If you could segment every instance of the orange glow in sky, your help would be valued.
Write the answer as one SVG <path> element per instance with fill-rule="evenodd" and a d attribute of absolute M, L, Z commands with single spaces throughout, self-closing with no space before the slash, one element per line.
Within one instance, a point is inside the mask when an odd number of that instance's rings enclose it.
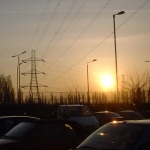
<path fill-rule="evenodd" d="M 121 87 L 121 76 L 126 74 L 126 70 L 136 68 L 142 72 L 146 70 L 150 71 L 150 63 L 145 63 L 145 60 L 150 60 L 150 26 L 150 1 L 146 0 L 74 0 L 34 0 L 30 1 L 8 0 L 2 0 L 1 3 L 0 16 L 1 20 L 0 25 L 0 68 L 1 74 L 10 75 L 12 79 L 12 83 L 16 93 L 17 92 L 18 80 L 17 82 L 18 54 L 20 61 L 20 84 L 22 92 L 29 93 L 30 85 L 39 85 L 39 90 L 41 93 L 60 92 L 87 92 L 87 62 L 97 59 L 98 60 L 88 64 L 89 86 L 90 92 L 99 92 L 102 90 L 109 91 L 116 91 L 115 66 L 114 30 L 113 15 L 121 11 L 125 11 L 125 14 L 120 15 L 116 15 L 115 19 L 116 35 L 117 60 L 118 74 L 118 87 Z M 36 70 L 37 80 L 33 80 L 34 72 Z M 35 50 L 35 60 L 31 59 L 33 56 L 32 50 Z M 21 55 L 19 55 L 25 51 L 27 52 Z M 36 65 L 33 63 L 36 59 Z"/>

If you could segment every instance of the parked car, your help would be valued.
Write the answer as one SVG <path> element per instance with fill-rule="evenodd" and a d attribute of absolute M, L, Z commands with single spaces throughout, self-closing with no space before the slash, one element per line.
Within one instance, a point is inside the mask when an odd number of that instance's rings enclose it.
<path fill-rule="evenodd" d="M 108 123 L 98 129 L 89 136 L 80 144 L 74 150 L 118 150 L 149 150 L 150 148 L 150 120 L 127 120 L 125 121 L 120 121 Z"/>
<path fill-rule="evenodd" d="M 123 117 L 122 117 L 118 114 L 114 112 L 108 111 L 100 111 L 98 112 L 93 112 L 93 113 L 99 122 L 100 127 L 101 126 L 109 122 L 114 121 L 119 121 L 123 120 Z"/>
<path fill-rule="evenodd" d="M 21 122 L 25 121 L 38 120 L 40 119 L 36 117 L 26 116 L 1 116 L 0 119 L 0 137 L 6 133 L 15 126 Z"/>
<path fill-rule="evenodd" d="M 124 120 L 138 120 L 145 119 L 143 117 L 139 112 L 131 110 L 125 110 L 123 111 L 118 111 L 117 114 L 118 114 L 124 118 Z"/>
<path fill-rule="evenodd" d="M 145 110 L 147 111 L 142 111 L 140 112 L 144 119 L 150 119 L 150 110 Z"/>
<path fill-rule="evenodd" d="M 60 119 L 67 119 L 76 121 L 86 128 L 90 131 L 94 131 L 99 128 L 99 124 L 98 121 L 91 111 L 86 105 L 76 104 L 69 104 L 65 105 L 59 105 L 57 112 L 57 118 Z"/>
<path fill-rule="evenodd" d="M 85 139 L 90 133 L 87 129 L 85 129 L 82 125 L 75 121 L 62 119 L 58 119 L 54 120 L 53 119 L 49 120 L 41 120 L 37 121 L 23 122 L 17 125 L 0 139 L 0 149 L 12 150 L 12 148 L 16 150 L 68 150 L 71 148 L 75 147 Z"/>

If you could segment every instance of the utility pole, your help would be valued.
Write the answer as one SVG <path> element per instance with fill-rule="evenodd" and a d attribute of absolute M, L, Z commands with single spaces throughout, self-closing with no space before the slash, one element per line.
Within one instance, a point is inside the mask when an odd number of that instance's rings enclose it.
<path fill-rule="evenodd" d="M 37 78 L 37 74 L 45 74 L 44 72 L 40 72 L 36 70 L 36 62 L 39 61 L 44 61 L 43 59 L 39 59 L 35 57 L 35 50 L 32 50 L 31 56 L 32 57 L 26 60 L 23 60 L 23 62 L 31 61 L 31 71 L 25 73 L 21 73 L 24 75 L 27 74 L 31 74 L 30 83 L 30 85 L 22 86 L 23 87 L 27 87 L 31 88 L 29 90 L 29 97 L 31 102 L 34 103 L 32 102 L 36 102 L 40 103 L 41 101 L 41 99 L 39 91 L 39 86 L 38 82 Z M 45 87 L 47 86 L 41 85 L 40 86 Z"/>
<path fill-rule="evenodd" d="M 21 104 L 21 96 L 20 83 L 20 65 L 23 63 L 20 63 L 20 55 L 24 54 L 25 53 L 27 52 L 25 51 L 17 55 L 13 55 L 12 57 L 18 57 L 18 61 L 17 70 L 17 95 L 18 103 Z"/>
<path fill-rule="evenodd" d="M 121 11 L 116 14 L 113 14 L 113 18 L 114 32 L 114 39 L 115 53 L 115 59 L 116 73 L 116 97 L 118 104 L 119 102 L 119 96 L 118 83 L 118 67 L 117 56 L 116 43 L 116 33 L 115 20 L 115 16 L 117 15 L 121 15 L 125 13 L 124 11 Z"/>
<path fill-rule="evenodd" d="M 90 104 L 90 100 L 89 89 L 89 77 L 88 64 L 91 62 L 97 61 L 97 59 L 93 59 L 92 61 L 87 62 L 87 87 L 88 91 L 87 92 L 87 96 L 88 104 Z"/>

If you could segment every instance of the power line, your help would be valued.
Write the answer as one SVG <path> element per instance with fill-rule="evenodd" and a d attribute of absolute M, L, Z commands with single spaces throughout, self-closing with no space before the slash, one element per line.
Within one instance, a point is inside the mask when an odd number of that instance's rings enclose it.
<path fill-rule="evenodd" d="M 48 45 L 43 53 L 43 56 L 45 52 L 46 54 L 46 52 L 56 37 L 62 27 L 69 15 L 71 11 L 75 5 L 77 1 L 78 0 L 74 0 L 66 14 L 59 26 L 56 31 L 54 35 Z"/>
<path fill-rule="evenodd" d="M 90 50 L 86 55 L 83 56 L 85 57 L 83 57 L 78 61 L 71 67 L 61 75 L 58 77 L 60 77 L 64 74 L 70 70 L 80 62 L 88 55 L 98 47 L 112 35 L 114 33 L 111 33 L 107 36 L 99 43 L 92 49 L 91 48 L 91 52 Z M 121 29 L 121 25 L 122 26 L 136 14 L 141 8 L 147 4 L 150 0 L 146 0 L 148 1 L 144 2 L 144 4 L 142 5 L 131 15 L 120 25 L 116 28 L 117 31 L 120 27 Z M 57 76 L 56 80 L 58 78 Z"/>
<path fill-rule="evenodd" d="M 84 6 L 87 1 L 87 0 L 84 1 L 84 2 L 78 10 L 73 18 L 68 25 L 64 30 L 63 32 L 54 44 L 51 48 L 47 53 L 45 56 L 45 57 L 43 55 L 43 59 L 44 58 L 49 54 L 55 46 L 65 33 L 71 25 L 77 16 Z M 54 63 L 53 62 L 53 64 L 54 64 Z"/>
<path fill-rule="evenodd" d="M 70 70 L 80 62 L 87 56 L 92 52 L 103 43 L 114 33 L 111 33 L 109 34 L 98 44 L 90 51 L 85 55 L 83 56 L 85 57 L 83 57 L 73 65 L 71 66 L 73 67 L 71 67 L 60 75 L 60 76 L 56 78 L 52 81 L 50 83 L 54 82 L 56 80 L 66 73 Z M 116 28 L 117 31 L 124 23 L 126 23 L 130 18 L 134 17 L 132 16 L 134 15 L 143 7 L 147 4 L 150 0 L 148 0 L 142 4 L 137 10 L 124 21 L 121 25 Z"/>
<path fill-rule="evenodd" d="M 57 12 L 57 11 L 59 8 L 62 1 L 63 0 L 59 0 L 53 12 L 51 18 L 50 16 L 50 20 L 49 20 L 47 25 L 42 35 L 40 40 L 37 45 L 35 49 L 37 50 L 44 37 L 47 32 L 47 31 L 51 24 Z"/>
<path fill-rule="evenodd" d="M 67 49 L 58 57 L 60 58 L 56 58 L 58 59 L 52 64 L 54 64 L 67 52 L 75 43 L 79 38 L 80 37 L 82 37 L 80 36 L 84 34 L 84 33 L 91 25 L 103 11 L 107 6 L 108 4 L 109 6 L 109 3 L 113 0 L 109 0 L 103 7 L 96 15 L 89 23 L 84 29 L 77 37 Z M 49 67 L 50 68 L 52 65 Z"/>
<path fill-rule="evenodd" d="M 39 22 L 36 28 L 36 30 L 33 35 L 32 39 L 27 49 L 28 52 L 37 34 L 43 19 L 45 15 L 46 11 L 47 10 L 50 3 L 50 0 L 48 0 L 46 4 L 45 8 L 43 12 Z M 25 58 L 25 57 L 24 56 L 24 58 Z"/>

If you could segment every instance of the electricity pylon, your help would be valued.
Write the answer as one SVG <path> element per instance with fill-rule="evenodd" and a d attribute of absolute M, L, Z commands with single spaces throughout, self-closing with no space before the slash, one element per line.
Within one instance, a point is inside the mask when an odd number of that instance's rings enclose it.
<path fill-rule="evenodd" d="M 39 61 L 44 61 L 43 59 L 39 59 L 35 57 L 35 50 L 32 50 L 31 57 L 31 58 L 25 60 L 21 60 L 26 63 L 27 61 L 31 61 L 31 71 L 25 72 L 27 73 L 22 73 L 23 75 L 27 74 L 31 74 L 30 85 L 22 86 L 23 87 L 27 87 L 31 88 L 29 90 L 29 97 L 31 102 L 36 102 L 40 103 L 41 101 L 41 99 L 39 91 L 39 87 L 47 87 L 43 85 L 39 85 L 38 82 L 37 78 L 37 74 L 45 74 L 44 72 L 40 72 L 36 70 L 36 62 Z"/>

